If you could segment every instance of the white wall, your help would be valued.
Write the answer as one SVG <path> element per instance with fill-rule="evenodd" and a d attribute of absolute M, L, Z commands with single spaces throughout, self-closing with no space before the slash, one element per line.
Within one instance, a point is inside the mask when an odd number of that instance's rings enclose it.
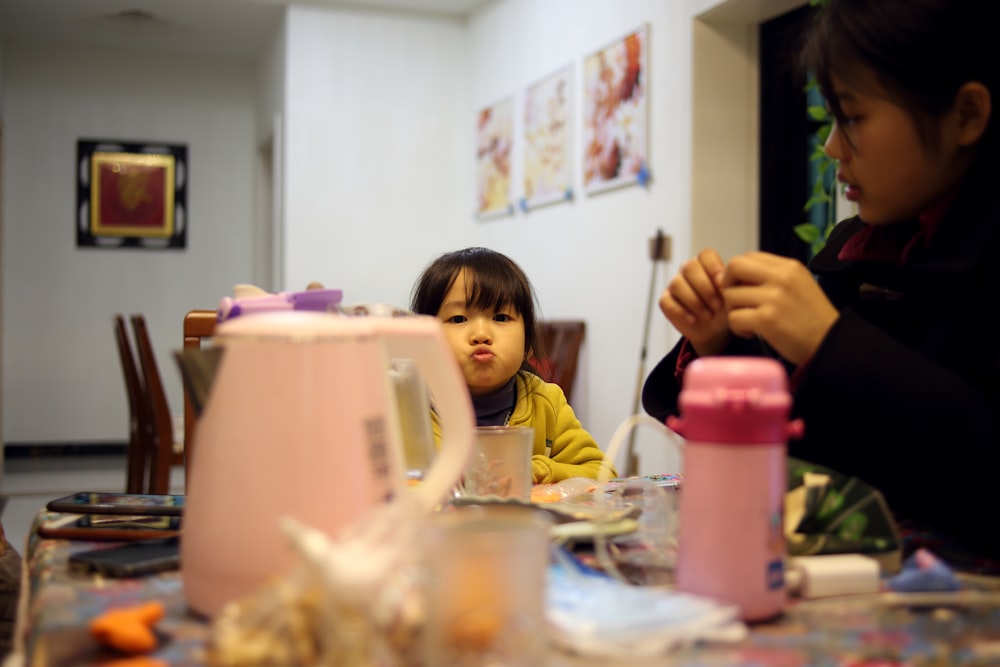
<path fill-rule="evenodd" d="M 467 86 L 469 76 L 466 31 L 460 22 L 403 15 L 293 7 L 288 15 L 284 155 L 284 285 L 300 289 L 313 279 L 343 290 L 345 303 L 383 301 L 406 307 L 412 282 L 431 256 L 456 244 L 468 222 L 470 138 L 463 128 L 470 122 Z"/>
<path fill-rule="evenodd" d="M 127 437 L 127 409 L 120 367 L 113 340 L 112 314 L 145 313 L 173 411 L 182 411 L 180 378 L 169 350 L 181 347 L 183 314 L 195 307 L 214 307 L 220 297 L 249 274 L 252 171 L 255 133 L 253 68 L 248 64 L 227 61 L 54 48 L 9 41 L 3 44 L 5 138 L 3 276 L 3 437 L 5 442 L 124 441 Z M 83 137 L 187 143 L 189 152 L 188 249 L 181 251 L 79 249 L 74 246 L 76 140 Z"/>
<path fill-rule="evenodd" d="M 256 103 L 255 136 L 257 145 L 262 144 L 272 138 L 273 129 L 273 119 L 283 113 L 286 87 L 285 74 L 287 44 L 285 19 L 283 19 L 257 61 L 256 68 Z"/>
<path fill-rule="evenodd" d="M 286 24 L 284 17 L 257 62 L 256 146 L 257 150 L 254 190 L 256 195 L 254 202 L 253 284 L 274 291 L 282 289 L 283 243 L 283 152 L 286 54 L 287 50 Z"/>

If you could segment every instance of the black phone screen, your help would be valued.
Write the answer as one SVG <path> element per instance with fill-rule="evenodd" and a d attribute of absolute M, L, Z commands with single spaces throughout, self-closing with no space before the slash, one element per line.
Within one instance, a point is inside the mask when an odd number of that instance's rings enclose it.
<path fill-rule="evenodd" d="M 170 537 L 132 542 L 119 546 L 82 552 L 71 555 L 69 559 L 70 569 L 77 572 L 96 573 L 111 577 L 134 577 L 179 568 L 179 537 Z"/>

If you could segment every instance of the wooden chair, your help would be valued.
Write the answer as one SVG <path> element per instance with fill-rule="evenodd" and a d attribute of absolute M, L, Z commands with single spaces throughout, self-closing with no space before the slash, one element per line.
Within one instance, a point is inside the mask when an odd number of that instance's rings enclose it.
<path fill-rule="evenodd" d="M 200 348 L 204 340 L 213 336 L 217 322 L 217 310 L 198 309 L 190 311 L 185 315 L 183 322 L 183 348 Z M 185 470 L 186 479 L 190 479 L 194 442 L 194 435 L 196 420 L 194 408 L 189 395 L 185 390 L 184 414 Z"/>
<path fill-rule="evenodd" d="M 567 400 L 571 402 L 580 350 L 585 336 L 585 322 L 581 320 L 549 320 L 538 323 L 542 355 L 528 360 L 541 377 L 560 386 L 566 396 Z"/>
<path fill-rule="evenodd" d="M 129 441 L 127 452 L 126 493 L 145 493 L 147 489 L 147 477 L 149 458 L 152 454 L 151 421 L 142 383 L 136 364 L 128 334 L 124 316 L 119 313 L 114 316 L 114 332 L 123 374 L 129 408 Z"/>
<path fill-rule="evenodd" d="M 161 494 L 170 493 L 170 472 L 175 459 L 172 417 L 162 383 L 144 316 L 140 314 L 133 314 L 131 318 L 144 382 L 144 399 L 151 418 L 150 423 L 152 450 L 150 457 L 149 475 L 146 493 Z"/>

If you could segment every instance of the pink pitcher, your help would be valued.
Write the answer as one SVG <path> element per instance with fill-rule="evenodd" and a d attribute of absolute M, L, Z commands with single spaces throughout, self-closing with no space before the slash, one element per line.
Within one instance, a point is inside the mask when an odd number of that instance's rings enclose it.
<path fill-rule="evenodd" d="M 373 506 L 386 502 L 414 502 L 430 511 L 459 480 L 474 441 L 474 420 L 466 385 L 438 321 L 428 316 L 355 318 L 316 312 L 284 311 L 241 317 L 219 324 L 215 341 L 223 352 L 198 423 L 181 540 L 181 566 L 185 595 L 192 610 L 212 617 L 228 602 L 249 594 L 269 578 L 286 572 L 294 559 L 278 523 L 285 515 L 333 535 L 353 522 L 362 521 Z M 392 357 L 412 359 L 426 381 L 442 423 L 442 443 L 433 464 L 419 487 L 405 486 L 402 440 L 394 389 L 389 370 Z"/>

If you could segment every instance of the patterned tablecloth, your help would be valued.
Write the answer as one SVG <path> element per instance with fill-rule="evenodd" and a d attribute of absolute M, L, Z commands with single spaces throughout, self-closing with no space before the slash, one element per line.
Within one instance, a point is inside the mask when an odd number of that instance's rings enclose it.
<path fill-rule="evenodd" d="M 170 665 L 204 665 L 203 650 L 208 631 L 208 624 L 186 610 L 180 574 L 177 570 L 153 576 L 128 579 L 116 579 L 70 572 L 66 564 L 71 554 L 114 544 L 39 538 L 33 530 L 24 555 L 26 576 L 23 589 L 17 639 L 24 664 L 29 666 L 86 667 L 93 665 L 110 665 L 124 656 L 101 646 L 93 640 L 87 628 L 89 620 L 111 607 L 129 606 L 153 599 L 161 601 L 166 609 L 166 616 L 157 626 L 161 636 L 160 647 L 151 657 Z M 60 515 L 43 511 L 36 517 L 35 525 Z"/>
<path fill-rule="evenodd" d="M 749 638 L 738 645 L 689 648 L 654 660 L 599 660 L 554 653 L 547 665 L 561 667 L 624 665 L 722 667 L 749 665 L 760 667 L 950 667 L 964 665 L 1000 665 L 1000 591 L 974 584 L 957 593 L 853 596 L 791 604 L 780 619 L 752 626 Z M 151 657 L 168 665 L 203 665 L 208 625 L 186 610 L 179 571 L 134 579 L 113 579 L 70 573 L 66 559 L 74 552 L 95 548 L 95 543 L 40 539 L 32 537 L 25 554 L 26 576 L 19 627 L 19 651 L 9 664 L 87 667 L 94 665 L 112 666 L 123 657 L 97 645 L 87 631 L 87 622 L 105 609 L 155 599 L 163 602 L 168 613 L 158 626 L 162 640 L 159 648 Z M 42 512 L 39 522 L 53 515 Z"/>

